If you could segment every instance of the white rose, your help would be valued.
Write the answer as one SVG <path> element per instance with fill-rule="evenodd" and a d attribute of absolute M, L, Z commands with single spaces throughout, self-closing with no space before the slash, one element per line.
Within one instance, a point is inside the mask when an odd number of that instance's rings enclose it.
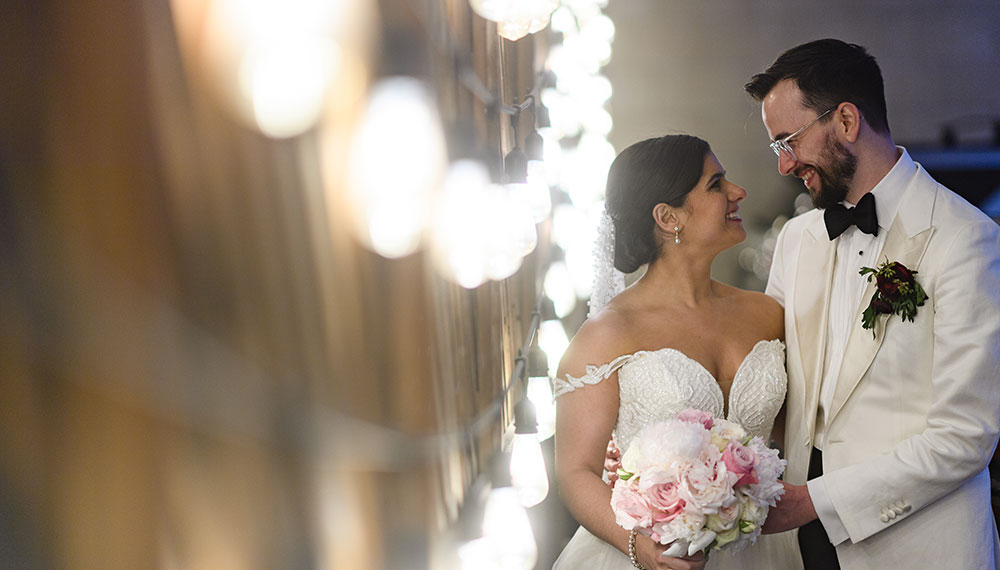
<path fill-rule="evenodd" d="M 732 528 L 718 533 L 716 537 L 716 542 L 714 546 L 715 549 L 719 549 L 735 541 L 740 538 L 741 534 L 739 527 L 734 525 Z"/>
<path fill-rule="evenodd" d="M 737 423 L 726 420 L 717 420 L 712 429 L 713 435 L 717 435 L 727 440 L 735 440 L 741 443 L 748 435 L 745 429 Z"/>
<path fill-rule="evenodd" d="M 740 516 L 740 520 L 752 523 L 757 527 L 761 526 L 766 518 L 769 510 L 768 507 L 757 502 L 751 497 L 745 497 L 743 501 Z"/>
<path fill-rule="evenodd" d="M 733 501 L 730 505 L 720 508 L 717 513 L 711 514 L 706 517 L 706 527 L 718 533 L 732 529 L 736 526 L 735 523 L 738 519 L 742 511 L 743 507 L 741 501 Z"/>

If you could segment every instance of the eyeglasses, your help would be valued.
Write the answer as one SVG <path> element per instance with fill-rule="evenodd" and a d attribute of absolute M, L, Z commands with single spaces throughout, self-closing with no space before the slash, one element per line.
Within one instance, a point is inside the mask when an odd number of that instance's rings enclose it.
<path fill-rule="evenodd" d="M 824 112 L 791 134 L 780 139 L 773 141 L 770 145 L 771 150 L 780 158 L 782 152 L 785 152 L 793 161 L 797 161 L 797 157 L 789 143 L 793 138 L 801 134 L 812 125 L 837 108 L 835 107 Z"/>

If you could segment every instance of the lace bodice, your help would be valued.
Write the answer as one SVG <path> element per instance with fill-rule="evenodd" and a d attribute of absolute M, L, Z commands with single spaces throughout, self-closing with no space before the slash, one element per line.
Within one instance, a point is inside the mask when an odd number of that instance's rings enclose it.
<path fill-rule="evenodd" d="M 577 379 L 571 376 L 554 381 L 555 395 L 559 396 L 587 385 L 602 382 L 617 370 L 620 398 L 618 418 L 613 437 L 620 449 L 625 450 L 635 435 L 648 424 L 669 418 L 688 407 L 708 411 L 718 418 L 723 416 L 725 408 L 722 390 L 715 378 L 699 363 L 675 349 L 665 348 L 653 351 L 643 351 L 621 356 L 609 363 L 599 366 L 587 366 L 585 375 Z M 746 356 L 735 374 L 729 394 L 728 419 L 743 425 L 753 436 L 769 437 L 776 416 L 784 400 L 787 382 L 784 360 L 784 344 L 779 340 L 761 341 L 757 343 Z"/>

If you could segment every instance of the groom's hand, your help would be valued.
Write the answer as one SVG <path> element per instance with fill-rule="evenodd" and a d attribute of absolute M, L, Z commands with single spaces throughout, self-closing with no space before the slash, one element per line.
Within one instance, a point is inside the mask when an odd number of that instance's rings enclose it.
<path fill-rule="evenodd" d="M 618 478 L 617 471 L 621 464 L 620 456 L 622 455 L 612 439 L 608 443 L 604 464 L 604 468 L 608 475 L 608 483 L 613 488 Z"/>
<path fill-rule="evenodd" d="M 782 532 L 800 527 L 816 519 L 817 515 L 806 485 L 792 485 L 782 481 L 782 484 L 785 488 L 785 493 L 780 499 L 775 508 L 771 508 L 762 529 L 763 534 L 769 534 Z"/>

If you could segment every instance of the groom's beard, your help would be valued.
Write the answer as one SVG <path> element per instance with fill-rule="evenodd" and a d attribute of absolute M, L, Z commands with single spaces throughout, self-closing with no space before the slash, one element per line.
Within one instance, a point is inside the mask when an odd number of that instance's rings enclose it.
<path fill-rule="evenodd" d="M 831 135 L 827 137 L 826 145 L 820 156 L 826 166 L 812 165 L 820 181 L 820 190 L 810 196 L 815 207 L 823 209 L 842 202 L 846 199 L 850 186 L 857 169 L 857 157 Z"/>

